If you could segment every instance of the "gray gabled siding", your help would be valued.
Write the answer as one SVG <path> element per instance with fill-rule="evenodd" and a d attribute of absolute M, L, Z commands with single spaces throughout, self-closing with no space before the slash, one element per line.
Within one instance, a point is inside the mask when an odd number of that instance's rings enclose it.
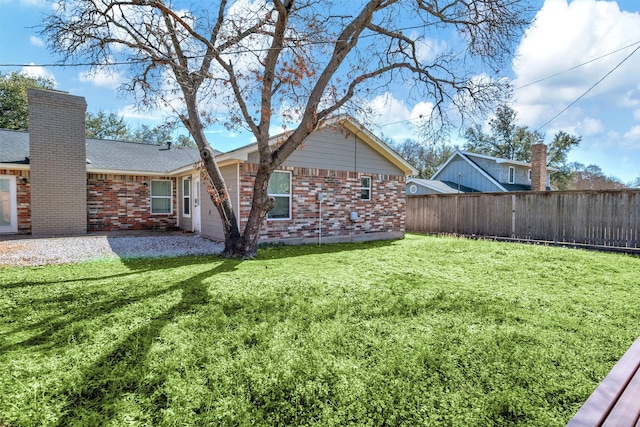
<path fill-rule="evenodd" d="M 358 136 L 344 129 L 340 131 L 325 128 L 311 134 L 300 148 L 295 151 L 285 162 L 283 166 L 324 169 L 368 173 L 376 173 L 400 176 L 405 174 L 367 144 Z M 258 153 L 251 153 L 248 160 L 249 163 L 258 163 Z"/>
<path fill-rule="evenodd" d="M 202 179 L 201 186 L 201 213 L 202 235 L 214 239 L 224 241 L 224 233 L 220 216 L 207 191 L 207 182 Z M 239 187 L 238 178 L 238 164 L 227 166 L 221 168 L 222 174 L 227 186 L 229 193 L 236 215 L 239 215 L 238 191 Z"/>

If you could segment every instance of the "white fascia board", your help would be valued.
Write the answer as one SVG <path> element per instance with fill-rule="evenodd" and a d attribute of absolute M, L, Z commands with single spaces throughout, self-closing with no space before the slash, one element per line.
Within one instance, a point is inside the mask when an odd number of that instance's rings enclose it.
<path fill-rule="evenodd" d="M 27 170 L 31 169 L 29 164 L 24 164 L 4 163 L 0 163 L 0 169 L 23 170 Z"/>
<path fill-rule="evenodd" d="M 109 174 L 122 175 L 135 175 L 158 176 L 168 176 L 173 174 L 168 171 L 164 172 L 160 171 L 149 171 L 127 170 L 100 169 L 94 168 L 87 168 L 86 171 L 88 173 Z"/>

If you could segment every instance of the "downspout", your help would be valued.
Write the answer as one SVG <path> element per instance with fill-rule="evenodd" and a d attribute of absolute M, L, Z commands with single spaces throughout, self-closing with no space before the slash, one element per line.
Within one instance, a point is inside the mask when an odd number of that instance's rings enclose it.
<path fill-rule="evenodd" d="M 319 224 L 318 241 L 318 245 L 321 245 L 322 227 L 322 202 L 324 197 L 324 193 L 318 193 L 319 211 Z"/>

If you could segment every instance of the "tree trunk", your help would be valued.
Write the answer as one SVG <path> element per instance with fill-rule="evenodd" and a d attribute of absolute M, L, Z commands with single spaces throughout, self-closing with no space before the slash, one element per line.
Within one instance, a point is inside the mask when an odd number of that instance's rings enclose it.
<path fill-rule="evenodd" d="M 272 165 L 262 161 L 259 167 L 255 180 L 251 209 L 245 225 L 242 235 L 225 234 L 225 248 L 223 255 L 228 258 L 241 259 L 249 259 L 256 256 L 260 229 L 267 214 L 275 205 L 275 199 L 268 196 L 268 183 L 273 169 Z"/>

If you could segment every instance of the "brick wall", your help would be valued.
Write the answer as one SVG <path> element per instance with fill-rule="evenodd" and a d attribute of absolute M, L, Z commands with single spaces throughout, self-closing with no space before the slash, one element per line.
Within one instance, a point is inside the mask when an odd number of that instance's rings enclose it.
<path fill-rule="evenodd" d="M 86 152 L 85 119 L 86 103 L 84 98 L 70 95 L 62 92 L 28 89 L 29 111 L 30 168 L 31 216 L 31 234 L 36 235 L 52 235 L 86 233 L 87 228 L 86 215 Z"/>
<path fill-rule="evenodd" d="M 175 178 L 102 174 L 88 174 L 87 181 L 87 223 L 89 231 L 147 230 L 171 230 L 177 227 L 177 200 L 176 193 L 177 187 Z M 173 214 L 151 214 L 150 203 L 150 190 L 149 186 L 152 179 L 171 179 L 173 183 Z"/>
<path fill-rule="evenodd" d="M 405 176 L 399 176 L 291 167 L 284 167 L 277 170 L 292 171 L 292 205 L 291 220 L 265 220 L 260 235 L 260 241 L 274 241 L 290 239 L 310 242 L 318 240 L 320 223 L 319 218 L 320 206 L 322 210 L 322 237 L 325 241 L 354 240 L 364 240 L 375 235 L 379 237 L 401 237 L 405 231 Z M 241 227 L 245 225 L 251 205 L 251 200 L 257 165 L 244 163 L 241 167 L 240 209 Z M 360 200 L 360 176 L 368 176 L 372 178 L 372 192 L 371 201 Z M 350 212 L 357 212 L 359 220 L 351 221 Z M 318 199 L 318 193 L 324 193 L 324 198 L 321 207 Z"/>
<path fill-rule="evenodd" d="M 546 191 L 547 164 L 546 166 L 547 146 L 544 144 L 541 143 L 532 145 L 531 177 L 531 191 Z"/>
<path fill-rule="evenodd" d="M 31 234 L 31 222 L 30 183 L 30 172 L 26 170 L 0 169 L 0 175 L 9 175 L 16 176 L 17 215 L 18 225 L 18 234 Z"/>

